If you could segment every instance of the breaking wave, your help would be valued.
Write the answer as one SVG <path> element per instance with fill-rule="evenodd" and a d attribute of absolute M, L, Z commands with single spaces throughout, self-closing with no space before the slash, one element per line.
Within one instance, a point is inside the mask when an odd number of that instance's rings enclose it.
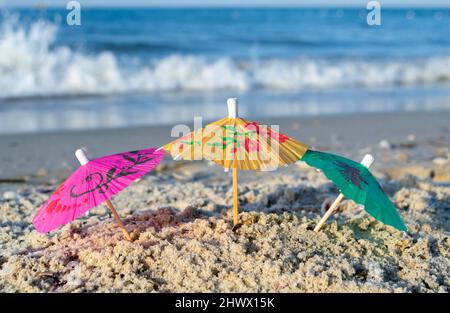
<path fill-rule="evenodd" d="M 119 59 L 113 50 L 90 54 L 67 46 L 56 45 L 57 26 L 44 20 L 37 21 L 26 27 L 19 24 L 17 18 L 7 18 L 0 26 L 0 98 L 48 97 L 59 96 L 105 95 L 115 93 L 174 91 L 205 91 L 225 89 L 244 91 L 255 89 L 292 90 L 296 91 L 316 89 L 323 90 L 347 87 L 413 86 L 417 85 L 450 84 L 450 56 L 388 61 L 372 60 L 335 60 L 306 58 L 288 59 L 264 59 L 260 60 L 220 58 L 212 59 L 200 56 L 180 55 L 171 55 L 157 59 L 145 60 L 141 57 L 133 67 Z"/>

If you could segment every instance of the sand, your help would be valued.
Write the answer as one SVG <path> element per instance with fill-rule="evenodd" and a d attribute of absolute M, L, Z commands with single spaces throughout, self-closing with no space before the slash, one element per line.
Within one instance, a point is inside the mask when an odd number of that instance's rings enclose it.
<path fill-rule="evenodd" d="M 368 151 L 376 156 L 373 172 L 395 204 L 409 229 L 408 235 L 376 221 L 351 201 L 346 201 L 320 233 L 311 230 L 320 218 L 322 204 L 333 199 L 338 193 L 334 186 L 320 173 L 301 162 L 274 172 L 240 172 L 239 199 L 243 226 L 234 233 L 231 229 L 231 174 L 208 162 L 174 162 L 169 160 L 112 199 L 136 241 L 127 242 L 104 206 L 94 209 L 87 215 L 49 235 L 36 233 L 31 223 L 31 218 L 61 180 L 77 163 L 62 166 L 63 154 L 73 145 L 83 141 L 87 132 L 52 134 L 52 150 L 60 147 L 62 152 L 45 163 L 36 161 L 45 155 L 43 145 L 33 145 L 33 155 L 26 167 L 5 166 L 5 158 L 12 157 L 19 162 L 29 157 L 31 142 L 43 142 L 48 134 L 3 136 L 0 140 L 0 147 L 6 147 L 15 140 L 17 149 L 7 155 L 3 149 L 0 155 L 3 181 L 26 178 L 22 183 L 0 183 L 0 292 L 308 292 L 450 292 L 450 287 L 450 143 L 447 114 L 399 114 L 397 119 L 390 115 L 370 115 L 357 118 L 365 126 L 384 125 L 378 129 L 366 127 L 355 133 L 354 116 L 321 118 L 284 121 L 287 133 L 325 150 L 340 153 L 356 159 Z M 114 150 L 123 142 L 125 150 L 142 144 L 149 129 L 126 130 L 132 141 L 118 134 L 113 142 L 106 131 L 90 132 L 89 141 L 99 140 L 101 144 L 97 151 Z M 159 137 L 148 145 L 164 144 L 164 138 Z M 417 122 L 417 118 L 432 121 L 433 125 Z M 158 128 L 161 134 L 168 128 Z"/>

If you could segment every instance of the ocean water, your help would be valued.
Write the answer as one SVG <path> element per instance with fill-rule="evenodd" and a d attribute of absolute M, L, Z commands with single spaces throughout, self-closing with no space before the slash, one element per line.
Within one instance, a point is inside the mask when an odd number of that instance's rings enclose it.
<path fill-rule="evenodd" d="M 237 96 L 240 100 L 240 114 L 250 118 L 397 111 L 450 110 L 450 10 L 423 10 L 382 9 L 382 26 L 367 26 L 365 9 L 85 9 L 81 11 L 82 26 L 69 26 L 66 22 L 66 10 L 2 9 L 0 16 L 0 133 L 28 132 L 113 127 L 124 127 L 192 121 L 194 115 L 209 119 L 222 118 L 226 113 L 226 97 Z"/>

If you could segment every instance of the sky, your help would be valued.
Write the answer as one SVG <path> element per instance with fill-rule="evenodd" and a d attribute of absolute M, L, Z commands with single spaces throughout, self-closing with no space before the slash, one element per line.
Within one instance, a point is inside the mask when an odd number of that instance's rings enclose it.
<path fill-rule="evenodd" d="M 346 6 L 361 7 L 365 7 L 369 0 L 78 0 L 82 7 L 97 6 L 109 7 L 112 6 L 156 6 L 160 7 L 175 6 L 231 6 L 320 6 L 341 7 Z M 424 7 L 450 7 L 450 0 L 379 0 L 382 7 Z M 37 3 L 44 3 L 49 6 L 55 6 L 64 7 L 70 0 L 0 0 L 0 5 L 13 6 L 33 6 Z"/>

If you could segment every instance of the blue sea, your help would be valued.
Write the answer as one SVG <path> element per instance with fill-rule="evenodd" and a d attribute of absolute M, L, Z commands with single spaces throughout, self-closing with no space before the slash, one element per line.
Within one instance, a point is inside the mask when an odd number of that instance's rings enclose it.
<path fill-rule="evenodd" d="M 10 9 L 3 7 L 0 14 L 0 133 L 32 132 L 170 124 L 192 120 L 195 115 L 210 120 L 226 116 L 226 98 L 234 96 L 240 98 L 240 114 L 251 119 L 324 114 L 345 114 L 349 113 L 450 110 L 450 11 L 443 9 L 382 9 L 382 26 L 369 26 L 366 21 L 366 9 L 253 9 L 249 8 L 205 9 L 81 9 L 81 26 L 69 26 L 66 22 L 67 10 Z"/>

